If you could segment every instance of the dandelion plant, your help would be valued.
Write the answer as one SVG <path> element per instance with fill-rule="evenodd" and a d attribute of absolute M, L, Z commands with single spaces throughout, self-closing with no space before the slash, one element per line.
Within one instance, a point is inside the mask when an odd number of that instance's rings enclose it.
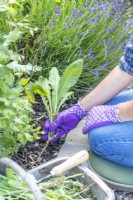
<path fill-rule="evenodd" d="M 52 68 L 49 73 L 49 77 L 48 78 L 41 76 L 39 78 L 34 84 L 30 84 L 26 89 L 26 92 L 33 103 L 34 103 L 35 99 L 33 94 L 39 94 L 41 97 L 48 115 L 48 119 L 49 117 L 51 124 L 60 111 L 60 109 L 62 105 L 73 93 L 70 89 L 71 88 L 75 85 L 81 74 L 82 73 L 83 61 L 82 59 L 79 59 L 75 61 L 67 67 L 62 75 L 63 76 L 60 76 L 57 68 L 55 67 Z"/>

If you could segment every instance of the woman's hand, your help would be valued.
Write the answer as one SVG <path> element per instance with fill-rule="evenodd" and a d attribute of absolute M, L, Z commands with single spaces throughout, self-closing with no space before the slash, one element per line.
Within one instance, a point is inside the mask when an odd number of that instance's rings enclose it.
<path fill-rule="evenodd" d="M 118 105 L 108 106 L 110 105 L 102 105 L 100 106 L 96 106 L 94 107 L 88 112 L 86 120 L 85 127 L 83 129 L 83 134 L 87 134 L 92 128 L 94 128 L 107 125 L 118 122 L 122 122 L 119 118 L 119 110 Z"/>
<path fill-rule="evenodd" d="M 50 142 L 54 142 L 61 138 L 63 136 L 69 133 L 72 129 L 76 128 L 76 127 L 82 118 L 83 119 L 87 114 L 87 112 L 80 104 L 79 102 L 72 107 L 60 113 L 51 125 L 49 120 L 46 120 L 46 121 L 44 125 L 44 135 L 42 137 L 43 140 L 47 140 L 49 136 L 50 131 L 51 132 L 55 134 L 54 138 L 50 139 Z"/>

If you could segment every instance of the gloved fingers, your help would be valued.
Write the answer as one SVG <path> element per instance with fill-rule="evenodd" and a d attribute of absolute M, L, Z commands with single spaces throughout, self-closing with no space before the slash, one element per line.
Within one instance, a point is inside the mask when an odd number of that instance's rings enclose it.
<path fill-rule="evenodd" d="M 43 131 L 45 132 L 49 131 L 50 126 L 51 124 L 49 119 L 47 119 L 44 124 Z"/>
<path fill-rule="evenodd" d="M 51 136 L 50 137 L 50 132 L 46 130 L 44 134 L 43 134 L 41 138 L 45 141 L 49 139 Z M 57 128 L 53 133 L 56 135 L 58 131 Z"/>
<path fill-rule="evenodd" d="M 41 138 L 45 141 L 48 139 L 49 130 L 50 124 L 50 120 L 49 119 L 45 121 L 43 129 L 44 133 Z"/>
<path fill-rule="evenodd" d="M 57 117 L 54 121 L 50 126 L 49 128 L 49 132 L 55 132 L 58 128 L 62 122 L 62 118 L 61 117 Z"/>
<path fill-rule="evenodd" d="M 63 129 L 69 129 L 71 130 L 76 127 L 80 120 L 78 116 L 76 114 L 72 114 L 71 113 L 64 115 L 57 117 L 57 118 L 50 126 L 49 131 L 51 132 L 55 132 L 55 130 L 61 128 L 59 127 L 63 127 Z"/>
<path fill-rule="evenodd" d="M 67 134 L 62 128 L 56 135 L 56 136 L 49 141 L 52 143 L 53 143 L 59 139 L 63 136 Z"/>
<path fill-rule="evenodd" d="M 83 129 L 83 134 L 87 134 L 91 129 L 100 127 L 112 124 L 114 122 L 108 121 L 103 122 L 95 123 L 89 126 L 90 125 L 85 126 Z"/>
<path fill-rule="evenodd" d="M 43 134 L 41 138 L 43 138 L 41 139 L 45 141 L 48 140 L 48 136 L 49 132 L 45 132 L 45 134 Z"/>
<path fill-rule="evenodd" d="M 89 128 L 84 127 L 82 131 L 84 133 L 82 134 L 87 134 L 89 130 Z"/>
<path fill-rule="evenodd" d="M 52 143 L 57 140 L 64 135 L 68 133 L 68 132 L 76 127 L 80 120 L 78 116 L 76 114 L 68 113 L 67 114 L 61 115 L 60 115 L 56 118 L 52 124 L 50 124 L 50 120 L 46 120 L 45 124 L 44 125 L 44 131 L 45 133 L 42 138 L 44 140 L 48 139 L 50 135 L 48 134 L 51 133 L 55 134 L 55 136 L 51 141 Z"/>
<path fill-rule="evenodd" d="M 90 119 L 91 121 L 90 115 L 88 115 L 86 119 L 86 122 L 84 127 L 82 131 L 83 134 L 87 134 L 89 131 L 89 130 L 93 128 L 93 124 L 91 128 L 91 126 Z M 93 119 L 93 116 L 92 117 Z"/>

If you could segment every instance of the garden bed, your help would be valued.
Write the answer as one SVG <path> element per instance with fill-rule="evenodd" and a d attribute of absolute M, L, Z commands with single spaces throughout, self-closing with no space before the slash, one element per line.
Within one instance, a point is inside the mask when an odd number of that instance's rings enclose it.
<path fill-rule="evenodd" d="M 32 142 L 28 142 L 24 147 L 23 145 L 20 147 L 18 152 L 13 154 L 10 158 L 16 162 L 22 167 L 26 170 L 32 169 L 32 168 L 37 166 L 50 160 L 56 158 L 61 147 L 65 140 L 65 137 L 53 143 L 50 143 L 49 145 L 43 153 L 42 152 L 43 148 L 46 144 L 46 142 L 42 140 L 36 140 Z M 47 115 L 43 104 L 40 96 L 36 96 L 36 101 L 33 107 L 35 113 L 33 116 L 33 123 L 37 125 L 35 126 L 41 127 L 41 130 L 43 130 L 43 125 L 47 117 Z M 63 105 L 62 110 L 66 109 L 70 106 L 72 106 L 75 102 L 76 104 L 76 100 L 69 100 Z M 41 119 L 42 116 L 44 116 L 45 117 Z M 39 155 L 42 153 L 42 154 L 40 157 Z"/>

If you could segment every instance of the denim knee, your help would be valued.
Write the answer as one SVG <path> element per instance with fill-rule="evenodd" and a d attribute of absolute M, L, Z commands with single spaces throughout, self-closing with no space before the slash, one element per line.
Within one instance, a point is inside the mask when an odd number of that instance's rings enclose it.
<path fill-rule="evenodd" d="M 91 130 L 88 135 L 90 147 L 92 151 L 93 151 L 98 155 L 103 158 L 107 159 L 113 162 L 123 165 L 133 167 L 133 122 L 127 122 L 123 123 L 119 123 L 113 124 L 107 126 L 101 127 L 96 128 Z"/>
<path fill-rule="evenodd" d="M 128 101 L 133 100 L 133 89 L 125 91 L 124 91 L 120 93 L 112 99 L 105 104 L 107 105 L 115 105 L 119 103 L 122 103 Z"/>
<path fill-rule="evenodd" d="M 100 157 L 105 158 L 114 162 L 120 164 L 127 166 L 133 167 L 133 121 L 129 121 L 131 122 L 125 122 L 113 124 L 101 127 L 95 128 L 90 131 L 89 131 L 88 135 L 90 147 L 94 152 L 100 156 Z M 122 92 L 115 97 L 113 99 L 106 103 L 106 105 L 113 105 L 124 102 L 128 101 L 133 100 L 133 89 L 126 91 Z"/>

